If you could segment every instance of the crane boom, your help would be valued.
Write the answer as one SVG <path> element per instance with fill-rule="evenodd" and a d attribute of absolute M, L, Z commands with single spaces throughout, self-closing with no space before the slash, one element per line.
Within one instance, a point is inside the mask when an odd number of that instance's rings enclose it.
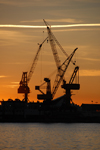
<path fill-rule="evenodd" d="M 53 47 L 53 43 L 56 42 L 56 43 L 64 54 L 68 57 L 68 55 L 61 45 L 56 38 L 53 33 L 52 33 L 50 28 L 49 27 L 50 25 L 43 19 L 44 22 L 47 27 L 49 38 L 51 46 L 52 47 Z M 72 64 L 75 65 L 75 61 L 74 63 L 71 59 Z M 55 57 L 55 61 L 57 60 Z M 52 38 L 53 39 L 50 38 L 51 36 Z M 57 49 L 56 52 L 57 54 Z M 57 55 L 56 57 L 58 57 Z M 49 36 L 49 34 L 50 34 L 50 35 Z M 53 48 L 52 49 L 53 51 Z M 55 54 L 55 53 L 54 52 L 54 54 Z M 58 62 L 56 62 L 56 63 L 57 63 Z"/>
<path fill-rule="evenodd" d="M 52 33 L 49 27 L 47 27 L 48 33 L 48 35 L 50 43 L 54 57 L 56 64 L 56 65 L 58 69 L 59 72 L 59 68 L 61 64 L 60 61 L 57 51 L 55 41 L 54 41 Z"/>
<path fill-rule="evenodd" d="M 39 55 L 38 55 L 44 42 L 46 41 L 48 37 L 39 45 L 39 46 L 38 50 L 33 61 L 32 65 L 27 78 L 27 82 L 29 82 L 31 78 L 33 73 L 36 66 L 36 65 L 38 58 Z"/>
<path fill-rule="evenodd" d="M 52 32 L 52 34 L 54 39 L 56 43 L 62 51 L 67 57 L 69 56 L 63 48 L 56 38 Z M 75 65 L 75 61 L 74 63 L 71 59 L 72 64 Z"/>
<path fill-rule="evenodd" d="M 48 101 L 52 100 L 60 84 L 63 79 L 65 73 L 69 65 L 70 61 L 71 61 L 73 56 L 75 52 L 78 48 L 76 48 L 71 54 L 64 62 L 59 68 L 60 73 L 58 72 L 55 79 L 53 89 L 51 93 L 51 86 L 49 78 L 44 78 L 44 79 L 46 82 L 45 82 L 39 86 L 36 86 L 35 89 L 40 91 L 42 94 L 38 94 L 37 97 L 39 100 L 43 99 L 47 101 Z M 41 86 L 45 83 L 47 82 L 47 88 L 46 94 L 42 91 L 40 89 Z M 73 78 L 74 78 L 77 72 L 76 70 L 76 72 Z M 63 85 L 62 88 L 64 88 Z"/>
<path fill-rule="evenodd" d="M 59 71 L 59 66 L 60 68 L 61 64 L 58 54 L 56 47 L 55 40 L 54 41 L 54 36 L 49 27 L 47 22 L 44 20 L 43 20 L 47 27 L 48 36 L 50 43 L 51 47 L 54 57 L 58 71 Z"/>
<path fill-rule="evenodd" d="M 75 78 L 76 74 L 79 69 L 79 66 L 76 66 L 71 77 L 69 81 L 69 84 L 72 84 Z"/>
<path fill-rule="evenodd" d="M 68 67 L 70 62 L 71 61 L 73 56 L 75 52 L 78 48 L 76 48 L 71 54 L 63 63 L 60 67 L 59 69 L 61 70 L 61 74 L 58 73 L 56 76 L 54 83 L 53 89 L 52 92 L 52 96 L 53 98 L 61 82 Z"/>

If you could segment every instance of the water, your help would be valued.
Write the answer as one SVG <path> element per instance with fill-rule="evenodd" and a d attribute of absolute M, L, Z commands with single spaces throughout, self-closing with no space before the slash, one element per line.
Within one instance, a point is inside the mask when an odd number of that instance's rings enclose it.
<path fill-rule="evenodd" d="M 44 150 L 100 150 L 100 124 L 98 123 L 55 123 L 51 124 L 33 123 L 0 123 L 0 150 Z"/>

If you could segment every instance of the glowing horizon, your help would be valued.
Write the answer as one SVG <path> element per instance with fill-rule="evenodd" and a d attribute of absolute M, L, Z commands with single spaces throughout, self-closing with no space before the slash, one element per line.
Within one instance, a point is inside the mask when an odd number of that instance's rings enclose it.
<path fill-rule="evenodd" d="M 56 28 L 64 28 L 77 27 L 100 27 L 100 23 L 96 23 L 98 24 L 78 24 L 64 25 L 52 25 L 49 27 Z M 5 25 L 0 25 L 0 28 L 46 28 L 46 26 L 41 26 L 35 25 L 37 26 L 27 25 L 19 25 L 7 24 L 3 24 Z"/>

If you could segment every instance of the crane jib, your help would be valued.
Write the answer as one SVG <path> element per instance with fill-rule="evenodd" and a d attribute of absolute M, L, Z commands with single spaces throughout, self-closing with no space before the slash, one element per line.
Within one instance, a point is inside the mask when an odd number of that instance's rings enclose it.
<path fill-rule="evenodd" d="M 52 94 L 52 96 L 53 98 L 60 84 L 63 79 L 65 73 L 69 65 L 69 63 L 70 63 L 73 56 L 75 52 L 78 48 L 76 48 L 64 62 L 60 67 L 59 70 L 60 70 L 56 76 L 53 87 Z M 59 73 L 60 71 L 60 75 Z M 64 69 L 63 70 L 63 68 L 64 68 Z"/>
<path fill-rule="evenodd" d="M 29 82 L 31 78 L 33 73 L 36 66 L 37 61 L 38 59 L 39 53 L 43 44 L 48 38 L 47 36 L 44 41 L 40 44 L 39 43 L 39 47 L 34 59 L 30 70 L 28 76 L 27 81 Z"/>

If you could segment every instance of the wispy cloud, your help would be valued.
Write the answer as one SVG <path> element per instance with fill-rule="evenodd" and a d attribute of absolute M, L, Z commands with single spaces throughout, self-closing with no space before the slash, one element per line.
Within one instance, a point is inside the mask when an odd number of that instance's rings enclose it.
<path fill-rule="evenodd" d="M 60 6 L 60 7 L 63 6 L 67 4 L 68 6 L 70 3 L 70 1 L 72 2 L 76 0 L 66 0 L 67 1 L 63 0 L 62 1 L 60 0 L 54 0 L 56 1 L 52 0 L 48 1 L 50 0 L 0 0 L 0 3 L 5 5 L 16 6 L 21 7 L 34 6 L 32 7 L 36 6 L 40 7 L 38 6 L 43 7 L 49 7 L 54 6 L 52 7 L 57 6 L 55 7 Z M 72 6 L 72 3 L 71 4 Z"/>
<path fill-rule="evenodd" d="M 0 78 L 4 78 L 8 76 L 2 75 L 0 75 Z"/>
<path fill-rule="evenodd" d="M 100 76 L 100 70 L 80 70 L 79 72 L 79 76 Z"/>
<path fill-rule="evenodd" d="M 25 42 L 29 43 L 31 40 L 36 38 L 40 36 L 34 35 L 28 35 L 30 34 L 27 35 L 24 33 L 20 31 L 16 31 L 10 30 L 6 29 L 8 30 L 4 29 L 6 30 L 3 29 L 3 30 L 0 28 L 0 41 L 0 45 L 15 45 L 15 43 L 20 43 Z M 7 27 L 9 26 L 5 26 L 5 28 Z M 14 25 L 13 28 L 15 27 Z M 12 41 L 14 42 L 9 42 Z M 0 26 L 1 27 L 3 26 Z"/>
<path fill-rule="evenodd" d="M 13 88 L 18 87 L 19 83 L 20 82 L 11 82 L 11 84 L 6 85 L 2 86 L 8 88 Z"/>
<path fill-rule="evenodd" d="M 78 27 L 100 27 L 100 23 L 96 23 L 98 24 L 78 24 L 64 25 L 51 25 L 51 28 L 65 28 Z M 29 25 L 13 25 L 7 24 L 9 25 L 5 24 L 7 25 L 0 25 L 1 28 L 46 28 L 46 26 L 39 26 L 35 25 L 37 26 Z"/>
<path fill-rule="evenodd" d="M 77 58 L 82 60 L 83 58 L 83 60 L 94 61 L 100 61 L 100 59 L 96 58 L 85 58 L 79 57 Z"/>
<path fill-rule="evenodd" d="M 36 5 L 37 3 L 37 1 L 38 1 L 39 4 L 39 1 L 42 2 L 40 0 L 33 0 L 34 1 L 30 0 L 26 1 L 28 0 L 16 0 L 18 1 L 14 0 L 0 0 L 1 5 L 2 4 L 15 6 L 26 7 L 24 6 Z"/>
<path fill-rule="evenodd" d="M 70 28 L 64 28 L 62 29 L 56 29 L 52 31 L 55 32 L 63 32 L 68 31 L 66 32 L 70 31 L 68 32 L 81 31 L 93 31 L 94 29 L 94 28 L 75 28 L 77 29 L 73 28 L 68 29 Z M 96 30 L 100 30 L 100 28 L 96 28 L 95 27 L 95 32 Z"/>
<path fill-rule="evenodd" d="M 25 25 L 14 25 L 8 24 L 10 25 L 0 25 L 0 27 L 7 28 L 46 28 L 46 26 L 37 26 Z"/>
<path fill-rule="evenodd" d="M 82 20 L 78 20 L 70 18 L 66 18 L 68 19 L 54 19 L 56 20 L 52 19 L 46 19 L 47 22 L 52 22 L 57 23 L 55 22 L 63 23 L 67 23 L 65 22 L 70 23 L 82 23 L 83 21 Z M 20 21 L 25 23 L 26 22 L 32 23 L 30 22 L 39 23 L 43 21 L 40 19 L 36 19 L 38 20 L 30 20 L 22 21 Z"/>
<path fill-rule="evenodd" d="M 42 4 L 47 5 L 47 2 L 46 0 L 41 0 L 43 1 L 39 0 L 32 0 L 34 1 L 30 0 L 26 1 L 28 0 L 16 0 L 18 1 L 14 0 L 0 0 L 1 5 L 2 4 L 11 5 L 23 7 L 29 6 L 33 6 L 31 5 L 36 6 L 38 3 L 38 6 L 40 2 L 42 6 L 44 5 Z M 50 2 L 49 1 L 49 3 L 50 3 Z M 54 3 L 55 3 L 55 2 L 54 1 Z M 46 3 L 46 4 L 45 4 L 45 3 Z"/>
<path fill-rule="evenodd" d="M 12 82 L 10 83 L 18 85 L 20 83 L 18 82 Z"/>
<path fill-rule="evenodd" d="M 10 88 L 14 88 L 19 86 L 15 84 L 16 85 L 13 84 L 11 85 L 5 85 L 2 87 Z"/>
<path fill-rule="evenodd" d="M 95 27 L 100 26 L 100 23 L 96 24 L 77 24 L 65 25 L 51 25 L 52 28 L 62 28 L 75 27 Z"/>
<path fill-rule="evenodd" d="M 60 0 L 54 0 L 56 1 L 52 0 L 51 1 L 43 0 L 16 0 L 18 1 L 14 0 L 0 0 L 1 5 L 2 4 L 11 5 L 22 7 L 31 6 L 40 6 L 38 5 L 43 6 L 58 6 L 69 5 L 71 1 L 71 6 L 72 4 L 72 3 L 76 2 L 77 4 L 77 1 L 80 2 L 85 2 L 88 3 L 86 2 L 96 3 L 100 3 L 99 0 L 94 0 L 96 1 L 92 0 L 66 0 L 67 1 L 63 0 L 62 1 Z"/>

